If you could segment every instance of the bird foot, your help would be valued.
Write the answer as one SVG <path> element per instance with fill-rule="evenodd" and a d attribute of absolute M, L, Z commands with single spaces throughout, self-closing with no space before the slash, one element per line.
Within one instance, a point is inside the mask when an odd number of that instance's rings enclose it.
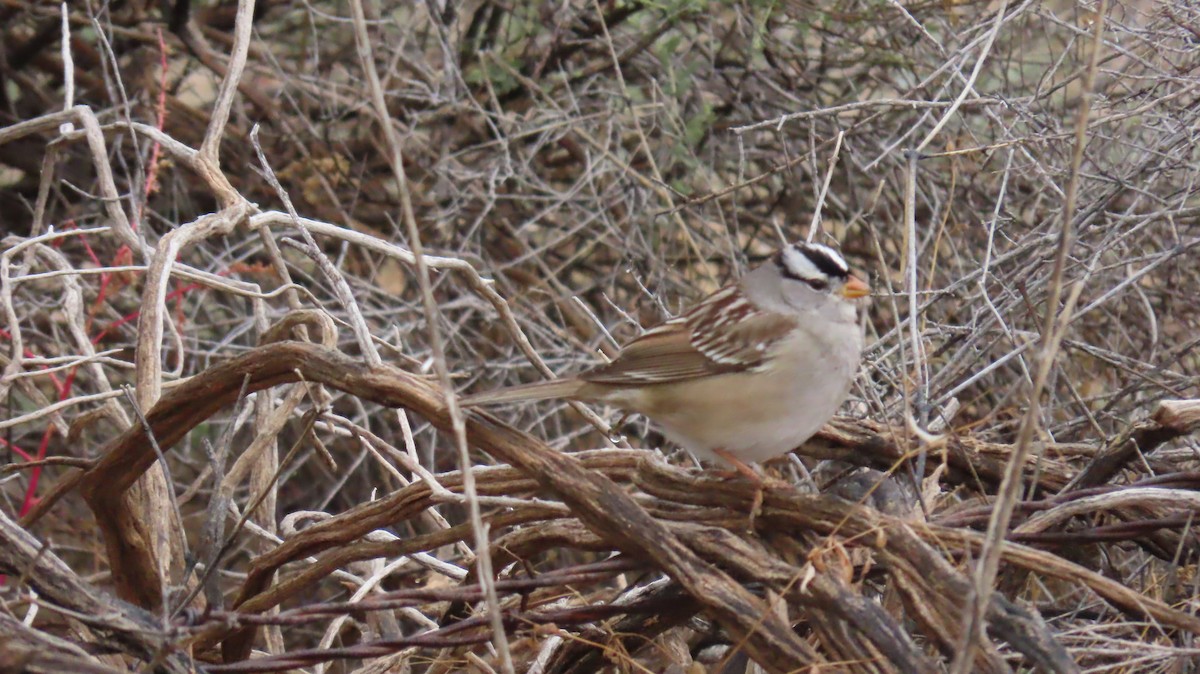
<path fill-rule="evenodd" d="M 725 470 L 717 472 L 725 477 L 735 477 L 739 475 L 748 478 L 755 487 L 755 489 L 748 520 L 748 527 L 750 531 L 754 530 L 757 516 L 761 514 L 764 500 L 764 491 L 766 483 L 763 475 L 748 464 L 744 462 L 726 450 L 720 449 L 713 449 L 714 454 L 732 466 L 733 470 Z"/>

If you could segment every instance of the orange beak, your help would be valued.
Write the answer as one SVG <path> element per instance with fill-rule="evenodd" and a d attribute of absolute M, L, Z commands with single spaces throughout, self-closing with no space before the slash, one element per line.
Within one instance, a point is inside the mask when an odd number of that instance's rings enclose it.
<path fill-rule="evenodd" d="M 870 287 L 863 281 L 852 274 L 842 287 L 841 292 L 842 296 L 848 299 L 856 299 L 868 296 L 871 291 Z"/>

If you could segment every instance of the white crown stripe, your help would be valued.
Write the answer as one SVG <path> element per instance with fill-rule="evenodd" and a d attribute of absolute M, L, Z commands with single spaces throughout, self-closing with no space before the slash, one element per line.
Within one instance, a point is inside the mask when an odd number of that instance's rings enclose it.
<path fill-rule="evenodd" d="M 827 258 L 833 262 L 844 272 L 849 272 L 849 267 L 839 252 L 828 246 L 816 243 L 810 243 L 805 245 L 810 249 L 824 253 Z"/>
<path fill-rule="evenodd" d="M 804 252 L 794 247 L 790 247 L 783 252 L 782 260 L 789 274 L 798 278 L 808 280 L 820 280 L 827 277 Z"/>

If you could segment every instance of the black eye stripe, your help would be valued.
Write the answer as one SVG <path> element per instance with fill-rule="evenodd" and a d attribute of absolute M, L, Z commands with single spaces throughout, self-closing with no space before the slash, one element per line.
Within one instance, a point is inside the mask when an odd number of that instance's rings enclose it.
<path fill-rule="evenodd" d="M 830 253 L 825 250 L 811 246 L 799 245 L 795 247 L 810 260 L 820 271 L 828 276 L 843 279 L 848 277 L 848 271 L 844 262 L 833 257 Z"/>
<path fill-rule="evenodd" d="M 839 254 L 826 247 L 815 244 L 799 243 L 790 248 L 781 250 L 774 256 L 773 260 L 783 277 L 802 282 L 817 291 L 827 291 L 833 282 L 845 282 L 849 277 L 848 267 Z M 795 257 L 803 257 L 803 265 L 796 261 Z"/>
<path fill-rule="evenodd" d="M 828 288 L 829 284 L 824 278 L 810 278 L 801 276 L 793 272 L 789 267 L 783 258 L 783 252 L 775 254 L 774 261 L 783 276 L 790 279 L 802 282 L 817 290 L 824 290 Z M 825 273 L 819 266 L 818 269 Z"/>

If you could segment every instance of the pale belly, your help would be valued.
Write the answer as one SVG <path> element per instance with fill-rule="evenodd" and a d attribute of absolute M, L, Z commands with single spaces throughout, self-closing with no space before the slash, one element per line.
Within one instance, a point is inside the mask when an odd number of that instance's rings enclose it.
<path fill-rule="evenodd" d="M 761 462 L 783 455 L 806 441 L 832 417 L 847 396 L 854 373 L 827 362 L 801 370 L 784 368 L 779 375 L 751 374 L 728 374 L 631 390 L 613 403 L 649 417 L 667 437 L 685 448 L 700 460 L 723 463 L 713 452 L 714 448 L 726 450 L 745 462 Z"/>

